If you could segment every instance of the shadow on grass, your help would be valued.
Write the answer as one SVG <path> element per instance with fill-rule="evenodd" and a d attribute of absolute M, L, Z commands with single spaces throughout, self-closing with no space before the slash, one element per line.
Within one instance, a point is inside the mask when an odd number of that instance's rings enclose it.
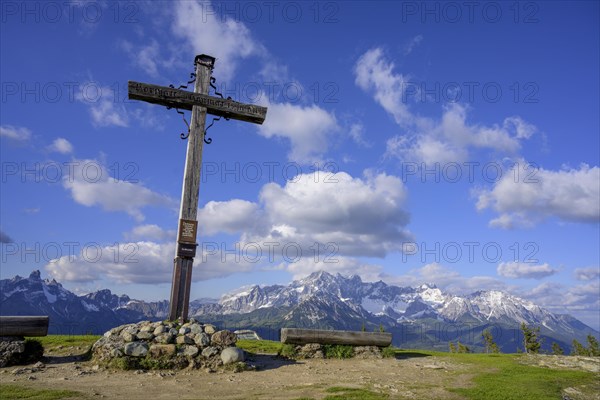
<path fill-rule="evenodd" d="M 76 362 L 84 362 L 90 360 L 90 355 L 87 351 L 85 353 L 69 355 L 45 355 L 42 360 L 46 364 L 64 364 Z"/>
<path fill-rule="evenodd" d="M 256 366 L 257 371 L 263 371 L 275 369 L 285 366 L 299 364 L 296 360 L 290 359 L 276 355 L 264 354 L 247 353 L 246 361 L 250 364 Z"/>
<path fill-rule="evenodd" d="M 417 358 L 431 357 L 431 354 L 424 353 L 415 351 L 405 351 L 397 353 L 396 353 L 394 357 L 398 360 L 408 359 Z"/>

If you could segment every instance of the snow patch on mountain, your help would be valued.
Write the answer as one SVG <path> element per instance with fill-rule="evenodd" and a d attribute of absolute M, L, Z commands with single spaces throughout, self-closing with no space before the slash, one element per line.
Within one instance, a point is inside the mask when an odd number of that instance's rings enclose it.
<path fill-rule="evenodd" d="M 86 311 L 91 312 L 96 312 L 100 311 L 99 307 L 93 304 L 91 304 L 83 300 L 81 300 L 81 303 L 86 310 Z"/>
<path fill-rule="evenodd" d="M 57 300 L 57 296 L 51 293 L 50 293 L 49 289 L 47 285 L 44 285 L 42 286 L 43 292 L 48 302 L 49 303 L 51 304 L 56 302 Z"/>

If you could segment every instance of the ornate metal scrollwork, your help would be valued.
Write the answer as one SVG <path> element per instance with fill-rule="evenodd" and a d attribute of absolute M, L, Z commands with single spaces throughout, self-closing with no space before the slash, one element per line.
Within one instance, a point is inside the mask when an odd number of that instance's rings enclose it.
<path fill-rule="evenodd" d="M 190 126 L 188 122 L 185 117 L 185 113 L 182 111 L 176 108 L 175 107 L 176 112 L 181 115 L 182 115 L 183 122 L 184 122 L 187 128 L 187 133 L 184 132 L 180 134 L 180 138 L 183 140 L 187 139 L 189 137 L 190 131 Z M 167 107 L 167 109 L 172 109 L 172 107 Z"/>
<path fill-rule="evenodd" d="M 191 80 L 188 81 L 186 85 L 181 85 L 176 89 L 187 89 L 190 84 L 195 83 L 196 79 L 196 73 L 194 72 L 193 71 L 190 75 Z M 169 87 L 174 88 L 175 88 L 173 84 L 170 84 Z"/>
<path fill-rule="evenodd" d="M 203 139 L 206 144 L 212 144 L 212 138 L 208 137 L 207 139 L 207 133 L 208 129 L 212 127 L 216 121 L 218 121 L 223 118 L 228 121 L 230 118 L 222 116 L 214 117 L 209 125 L 205 128 L 204 133 L 204 137 Z M 188 139 L 190 134 L 190 123 L 186 120 L 184 112 L 176 108 L 175 107 L 176 112 L 181 115 L 184 122 L 187 128 L 187 133 L 181 133 L 179 137 L 183 140 Z M 210 66 L 212 71 L 214 64 L 214 58 L 211 63 L 210 60 L 203 60 L 201 56 L 197 56 L 194 63 L 194 66 L 199 63 L 205 65 Z M 225 99 L 222 93 L 218 92 L 215 84 L 217 79 L 211 76 L 210 81 L 210 86 L 213 90 L 215 95 L 219 96 L 220 98 Z M 189 85 L 195 83 L 197 76 L 195 72 L 192 72 L 190 75 L 191 80 L 188 81 L 186 85 L 181 85 L 176 89 L 187 89 Z M 176 87 L 172 84 L 170 84 L 169 87 L 174 88 Z M 226 100 L 230 100 L 232 99 L 229 95 Z M 167 107 L 167 109 L 172 109 L 172 107 Z"/>
<path fill-rule="evenodd" d="M 208 138 L 207 139 L 206 134 L 209 128 L 212 127 L 215 122 L 221 120 L 221 118 L 223 118 L 227 121 L 231 118 L 220 116 L 218 117 L 213 117 L 213 118 L 210 124 L 205 128 L 204 135 L 204 141 L 207 145 L 212 143 L 212 138 Z M 221 93 L 217 91 L 217 88 L 215 84 L 216 82 L 216 78 L 211 76 L 210 81 L 210 87 L 213 88 L 215 95 L 217 95 L 223 99 L 224 99 L 224 97 Z M 231 100 L 231 97 L 228 97 L 227 100 Z"/>
<path fill-rule="evenodd" d="M 176 112 L 181 115 L 184 122 L 187 128 L 187 133 L 184 132 L 180 134 L 180 139 L 184 140 L 188 138 L 190 133 L 190 126 L 187 120 L 186 120 L 184 112 L 176 108 L 175 107 Z M 189 82 L 188 80 L 186 85 L 181 85 L 176 89 L 187 89 L 190 84 L 194 84 L 196 81 L 197 76 L 195 70 L 190 74 L 190 78 Z M 195 66 L 198 61 L 197 57 L 193 65 Z M 175 88 L 173 84 L 170 84 L 169 87 L 174 88 Z M 167 107 L 167 109 L 172 109 L 172 107 Z"/>

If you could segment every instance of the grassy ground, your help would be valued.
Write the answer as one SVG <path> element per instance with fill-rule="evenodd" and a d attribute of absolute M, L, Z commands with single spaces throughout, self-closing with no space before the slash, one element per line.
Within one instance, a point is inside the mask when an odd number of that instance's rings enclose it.
<path fill-rule="evenodd" d="M 40 400 L 57 400 L 79 398 L 81 393 L 67 390 L 40 390 L 22 387 L 20 386 L 14 385 L 0 384 L 0 399 L 17 399 Z"/>
<path fill-rule="evenodd" d="M 539 400 L 560 398 L 564 389 L 571 387 L 576 387 L 585 395 L 592 397 L 594 393 L 600 392 L 600 375 L 589 372 L 576 370 L 558 369 L 552 369 L 522 364 L 519 360 L 529 356 L 522 354 L 461 354 L 429 351 L 389 349 L 394 352 L 397 358 L 436 357 L 446 362 L 464 364 L 467 368 L 458 372 L 449 372 L 457 374 L 473 374 L 473 385 L 468 388 L 453 388 L 449 390 L 468 399 L 488 399 L 492 400 L 533 399 Z M 384 395 L 363 389 L 342 388 L 335 387 L 328 389 L 327 399 L 385 399 Z M 246 340 L 238 342 L 238 346 L 249 352 L 256 353 L 276 353 L 282 349 L 282 343 L 271 341 L 256 341 Z"/>
<path fill-rule="evenodd" d="M 46 351 L 56 351 L 68 348 L 80 348 L 77 350 L 87 350 L 102 336 L 90 335 L 47 335 L 49 336 L 32 338 L 40 342 Z"/>
<path fill-rule="evenodd" d="M 481 372 L 473 379 L 475 386 L 471 388 L 454 390 L 459 394 L 463 394 L 472 399 L 490 399 L 507 400 L 528 398 L 541 400 L 561 398 L 562 391 L 569 387 L 587 387 L 583 391 L 590 393 L 597 393 L 600 389 L 597 375 L 589 372 L 569 370 L 561 370 L 522 365 L 518 363 L 518 355 L 506 355 L 498 357 L 473 355 L 473 360 L 466 359 L 463 361 L 473 363 L 477 369 L 481 368 Z"/>
<path fill-rule="evenodd" d="M 91 354 L 90 350 L 92 346 L 101 336 L 91 335 L 49 335 L 45 337 L 37 337 L 28 339 L 39 343 L 43 346 L 45 355 L 48 356 L 59 357 L 57 356 L 74 357 L 83 360 L 87 359 Z"/>
<path fill-rule="evenodd" d="M 277 354 L 281 350 L 282 346 L 281 342 L 265 340 L 237 340 L 236 346 L 250 353 L 261 354 Z"/>
<path fill-rule="evenodd" d="M 583 398 L 595 398 L 600 391 L 600 374 L 572 369 L 554 369 L 528 365 L 523 361 L 532 360 L 531 356 L 520 354 L 453 354 L 442 352 L 411 350 L 388 349 L 398 360 L 397 369 L 402 370 L 402 359 L 414 359 L 419 357 L 446 365 L 446 370 L 450 379 L 444 386 L 447 391 L 468 399 L 514 400 L 519 399 L 560 399 L 565 388 L 576 388 Z M 85 353 L 100 336 L 73 336 L 52 335 L 36 339 L 44 346 L 47 355 L 59 355 L 64 352 L 80 354 Z M 61 390 L 40 390 L 9 384 L 1 384 L 0 389 L 0 399 L 68 399 L 81 396 L 81 393 Z M 322 387 L 321 398 L 332 400 L 380 400 L 389 398 L 387 394 L 372 387 L 354 388 L 326 385 Z M 239 340 L 237 346 L 248 352 L 256 354 L 277 354 L 282 348 L 281 342 L 267 341 Z M 460 387 L 450 384 L 454 378 L 462 377 L 468 384 Z M 414 381 L 414 385 L 422 385 L 427 382 Z"/>
<path fill-rule="evenodd" d="M 363 389 L 339 387 L 332 387 L 325 390 L 326 393 L 333 393 L 329 394 L 325 397 L 325 400 L 383 400 L 390 398 L 387 395 L 379 393 L 374 392 L 367 389 Z"/>
<path fill-rule="evenodd" d="M 439 352 L 411 351 L 411 357 L 415 353 L 432 356 L 436 356 L 454 363 L 465 364 L 469 367 L 467 371 L 474 374 L 473 386 L 468 388 L 455 388 L 449 390 L 470 399 L 479 399 L 502 400 L 533 399 L 540 400 L 561 398 L 561 394 L 564 389 L 571 387 L 576 387 L 586 395 L 592 396 L 600 391 L 600 380 L 598 374 L 578 370 L 552 369 L 522 364 L 519 360 L 523 357 L 531 357 L 523 354 L 454 354 Z M 400 357 L 407 352 L 399 350 L 396 354 Z"/>

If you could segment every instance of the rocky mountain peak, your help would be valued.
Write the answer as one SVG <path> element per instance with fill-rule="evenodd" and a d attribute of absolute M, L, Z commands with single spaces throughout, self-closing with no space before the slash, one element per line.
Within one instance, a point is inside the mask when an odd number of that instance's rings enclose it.
<path fill-rule="evenodd" d="M 438 288 L 436 284 L 432 283 L 423 283 L 420 287 L 421 290 L 433 289 L 437 289 Z"/>
<path fill-rule="evenodd" d="M 301 279 L 302 282 L 309 283 L 326 282 L 330 282 L 336 278 L 331 274 L 323 270 L 322 270 L 311 273 L 308 277 Z"/>
<path fill-rule="evenodd" d="M 41 274 L 39 270 L 33 270 L 29 276 L 29 279 L 32 280 L 41 280 Z"/>

